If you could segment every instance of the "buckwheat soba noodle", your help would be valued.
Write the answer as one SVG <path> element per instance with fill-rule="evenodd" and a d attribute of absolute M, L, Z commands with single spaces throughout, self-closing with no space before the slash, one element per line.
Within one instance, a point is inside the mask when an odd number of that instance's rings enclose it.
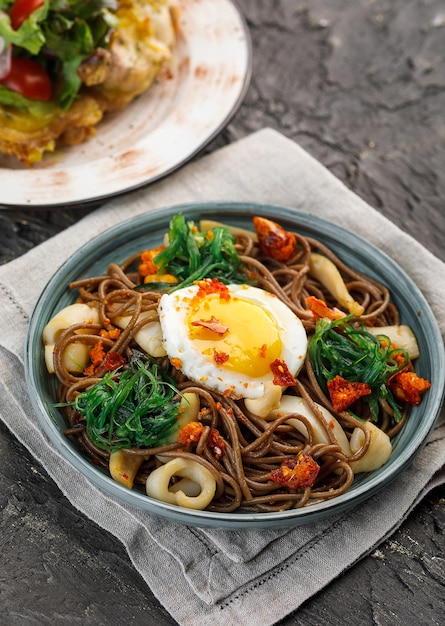
<path fill-rule="evenodd" d="M 391 438 L 404 426 L 411 406 L 417 404 L 431 384 L 414 373 L 413 363 L 418 355 L 417 343 L 410 329 L 403 325 L 387 287 L 347 266 L 321 242 L 284 229 L 266 218 L 254 217 L 252 232 L 212 222 L 192 223 L 180 213 L 172 218 L 165 242 L 154 250 L 139 251 L 121 264 L 111 263 L 106 273 L 69 284 L 78 299 L 53 317 L 43 332 L 48 370 L 57 376 L 59 387 L 57 402 L 67 418 L 66 436 L 73 439 L 94 465 L 107 469 L 115 480 L 129 488 L 144 491 L 150 497 L 184 507 L 222 512 L 243 511 L 270 512 L 302 507 L 339 496 L 349 489 L 357 473 L 375 471 L 391 457 Z"/>

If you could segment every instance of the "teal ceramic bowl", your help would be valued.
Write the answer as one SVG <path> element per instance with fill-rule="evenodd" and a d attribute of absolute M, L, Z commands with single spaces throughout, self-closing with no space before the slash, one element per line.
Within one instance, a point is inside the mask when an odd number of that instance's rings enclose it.
<path fill-rule="evenodd" d="M 155 211 L 121 223 L 88 242 L 65 262 L 50 280 L 37 303 L 30 322 L 26 346 L 26 374 L 29 393 L 41 427 L 51 442 L 69 463 L 102 490 L 119 501 L 158 516 L 189 525 L 237 530 L 283 528 L 311 522 L 346 510 L 371 497 L 388 485 L 408 466 L 425 443 L 437 420 L 443 399 L 445 364 L 443 341 L 432 311 L 419 289 L 394 261 L 368 242 L 336 225 L 314 216 L 289 208 L 246 203 L 207 203 L 174 206 Z M 344 262 L 387 285 L 402 314 L 402 321 L 413 329 L 418 341 L 421 355 L 415 367 L 419 374 L 432 382 L 431 388 L 425 395 L 419 407 L 413 407 L 408 421 L 393 442 L 393 452 L 389 461 L 380 469 L 371 473 L 358 475 L 348 492 L 328 501 L 299 509 L 273 513 L 221 513 L 189 510 L 150 499 L 143 493 L 124 488 L 99 469 L 93 466 L 63 433 L 65 426 L 63 415 L 55 406 L 55 380 L 45 372 L 42 330 L 55 312 L 73 302 L 74 294 L 66 288 L 73 279 L 101 274 L 111 261 L 119 263 L 138 250 L 161 244 L 171 217 L 181 211 L 190 219 L 210 218 L 251 229 L 251 218 L 255 215 L 267 217 L 279 222 L 285 227 L 319 239 L 333 250 Z"/>

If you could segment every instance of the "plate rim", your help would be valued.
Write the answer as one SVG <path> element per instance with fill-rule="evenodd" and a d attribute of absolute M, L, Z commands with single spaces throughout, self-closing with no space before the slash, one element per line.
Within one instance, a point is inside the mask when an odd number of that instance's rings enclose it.
<path fill-rule="evenodd" d="M 422 319 L 427 321 L 433 335 L 438 381 L 442 391 L 441 396 L 435 393 L 433 404 L 430 408 L 435 417 L 419 425 L 422 434 L 421 440 L 403 450 L 397 458 L 397 468 L 393 468 L 388 480 L 387 472 L 376 470 L 368 481 L 358 485 L 354 491 L 349 491 L 331 500 L 299 509 L 270 513 L 217 513 L 206 511 L 185 511 L 180 507 L 152 500 L 142 493 L 131 492 L 132 505 L 146 512 L 188 525 L 239 530 L 292 527 L 310 522 L 312 518 L 320 519 L 343 512 L 375 495 L 396 479 L 412 462 L 423 447 L 437 422 L 444 399 L 445 371 L 445 351 L 439 327 L 430 306 L 421 290 L 397 262 L 371 242 L 347 229 L 321 217 L 292 207 L 246 202 L 229 202 L 217 201 L 176 204 L 150 211 L 128 219 L 105 230 L 79 248 L 57 269 L 40 294 L 30 318 L 25 349 L 25 377 L 32 404 L 42 429 L 55 447 L 63 454 L 64 458 L 96 486 L 129 505 L 128 499 L 129 491 L 106 475 L 98 471 L 84 458 L 78 455 L 49 418 L 44 403 L 37 392 L 34 382 L 34 354 L 32 348 L 38 338 L 32 334 L 34 326 L 42 312 L 46 298 L 54 288 L 61 274 L 77 264 L 79 259 L 84 259 L 96 248 L 96 256 L 101 245 L 107 245 L 119 235 L 124 239 L 127 233 L 133 234 L 154 223 L 167 224 L 172 215 L 182 210 L 190 219 L 196 213 L 216 216 L 222 212 L 229 212 L 233 218 L 243 218 L 257 214 L 267 216 L 279 212 L 279 220 L 312 227 L 316 225 L 330 229 L 330 233 L 346 234 L 362 244 L 364 248 L 378 254 L 388 264 L 414 289 L 417 306 L 422 309 Z M 66 289 L 66 283 L 63 289 L 59 284 L 58 291 Z"/>
<path fill-rule="evenodd" d="M 247 94 L 251 82 L 253 66 L 253 49 L 251 36 L 246 17 L 241 9 L 238 0 L 220 0 L 233 8 L 238 24 L 242 31 L 246 62 L 245 71 L 239 81 L 239 91 L 236 99 L 232 101 L 213 130 L 207 134 L 203 134 L 198 143 L 193 146 L 191 150 L 177 161 L 170 164 L 155 174 L 148 177 L 142 177 L 136 182 L 126 185 L 114 191 L 93 194 L 89 193 L 73 199 L 65 198 L 54 200 L 50 196 L 43 198 L 27 198 L 21 201 L 7 196 L 7 189 L 5 190 L 5 181 L 2 185 L 3 189 L 0 201 L 0 210 L 6 210 L 16 208 L 23 210 L 47 210 L 94 206 L 98 206 L 108 200 L 150 185 L 167 177 L 181 168 L 200 154 L 228 125 L 239 110 Z M 53 168 L 39 168 L 15 169 L 0 167 L 0 179 L 16 172 L 23 174 L 29 178 L 32 174 L 43 176 L 48 172 L 48 178 L 56 176 L 65 172 L 62 159 L 60 166 Z M 87 148 L 88 142 L 84 142 L 80 147 Z M 57 192 L 60 197 L 61 190 L 59 186 Z M 158 131 L 158 126 L 153 132 Z M 125 110 L 121 112 L 125 114 Z"/>

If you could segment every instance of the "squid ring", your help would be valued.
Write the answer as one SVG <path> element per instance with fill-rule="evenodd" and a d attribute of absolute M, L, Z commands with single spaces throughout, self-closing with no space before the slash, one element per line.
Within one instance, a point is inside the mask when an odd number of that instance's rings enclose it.
<path fill-rule="evenodd" d="M 214 496 L 216 491 L 216 480 L 208 469 L 195 461 L 178 457 L 159 467 L 150 474 L 146 482 L 146 492 L 148 496 L 167 503 L 197 510 L 203 510 L 210 503 Z M 184 479 L 189 479 L 185 481 L 181 480 L 176 486 L 176 490 L 172 485 L 169 489 L 170 479 L 174 476 L 179 476 Z M 192 483 L 192 489 L 188 489 L 186 485 Z M 190 495 L 184 492 L 185 489 Z M 198 491 L 198 495 L 194 494 Z"/>

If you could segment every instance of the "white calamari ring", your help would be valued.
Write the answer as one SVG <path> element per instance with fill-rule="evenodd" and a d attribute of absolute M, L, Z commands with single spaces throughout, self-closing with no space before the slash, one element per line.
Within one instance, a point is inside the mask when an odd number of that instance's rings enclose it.
<path fill-rule="evenodd" d="M 179 457 L 169 461 L 152 472 L 147 479 L 146 484 L 146 492 L 148 496 L 161 501 L 187 508 L 198 510 L 203 510 L 210 503 L 214 496 L 216 491 L 216 480 L 209 470 L 197 462 L 189 459 Z M 174 491 L 168 486 L 173 475 L 188 479 L 199 486 L 199 495 L 188 495 L 181 489 Z"/>

